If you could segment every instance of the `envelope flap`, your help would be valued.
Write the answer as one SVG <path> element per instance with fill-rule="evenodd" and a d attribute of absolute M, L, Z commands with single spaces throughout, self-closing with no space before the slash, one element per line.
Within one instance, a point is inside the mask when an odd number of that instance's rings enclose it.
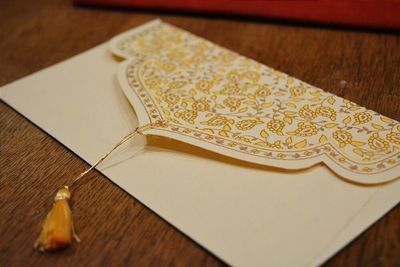
<path fill-rule="evenodd" d="M 170 137 L 232 157 L 259 164 L 288 169 L 304 169 L 322 162 L 341 177 L 359 183 L 382 183 L 398 178 L 400 171 L 400 126 L 398 122 L 268 67 L 166 23 L 157 20 L 118 36 L 110 42 L 112 52 L 116 55 L 125 58 L 118 71 L 118 78 L 121 86 L 137 112 L 141 125 L 161 120 L 167 122 L 167 126 L 154 129 L 150 133 Z"/>

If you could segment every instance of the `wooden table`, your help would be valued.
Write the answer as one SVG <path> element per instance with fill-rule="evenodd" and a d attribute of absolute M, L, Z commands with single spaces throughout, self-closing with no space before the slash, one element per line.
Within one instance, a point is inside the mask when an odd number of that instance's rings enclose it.
<path fill-rule="evenodd" d="M 400 36 L 395 34 L 327 28 L 218 17 L 189 16 L 174 14 L 86 8 L 72 6 L 68 1 L 56 0 L 25 1 L 1 0 L 0 8 L 0 86 L 73 56 L 105 41 L 117 34 L 157 17 L 317 86 L 396 119 L 400 120 Z M 87 167 L 83 161 L 5 104 L 0 101 L 0 266 L 45 266 L 66 265 L 70 266 L 117 265 L 167 265 L 220 266 L 224 263 L 177 230 L 98 173 L 91 173 L 93 178 L 85 186 L 92 189 L 78 191 L 73 202 L 76 227 L 84 242 L 61 252 L 53 254 L 41 254 L 31 248 L 40 230 L 39 222 L 43 219 L 50 206 L 55 187 Z M 326 263 L 326 266 L 395 266 L 400 263 L 400 204 L 392 211 Z"/>

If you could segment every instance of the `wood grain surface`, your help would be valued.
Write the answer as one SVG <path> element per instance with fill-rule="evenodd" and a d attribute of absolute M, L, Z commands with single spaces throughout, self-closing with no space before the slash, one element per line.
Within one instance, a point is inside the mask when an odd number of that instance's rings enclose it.
<path fill-rule="evenodd" d="M 8 83 L 73 56 L 105 41 L 119 33 L 158 17 L 166 21 L 319 87 L 398 120 L 400 119 L 400 36 L 394 33 L 382 33 L 319 27 L 213 16 L 207 17 L 166 13 L 156 13 L 128 10 L 75 7 L 65 0 L 45 0 L 29 1 L 1 0 L 0 8 L 0 86 Z M 92 179 L 74 195 L 73 207 L 76 227 L 83 242 L 58 253 L 42 254 L 33 250 L 32 246 L 40 230 L 40 222 L 50 208 L 55 187 L 84 170 L 87 166 L 82 160 L 1 101 L 0 104 L 0 266 L 165 266 L 220 266 L 226 264 L 188 238 L 97 172 L 91 173 Z M 326 263 L 325 266 L 400 266 L 400 204 Z"/>

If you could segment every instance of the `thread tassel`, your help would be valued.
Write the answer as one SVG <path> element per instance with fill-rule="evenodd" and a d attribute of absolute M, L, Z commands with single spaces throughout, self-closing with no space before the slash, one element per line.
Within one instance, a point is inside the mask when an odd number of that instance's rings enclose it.
<path fill-rule="evenodd" d="M 54 199 L 54 203 L 43 224 L 41 232 L 33 247 L 43 252 L 57 250 L 68 246 L 72 244 L 73 239 L 80 243 L 80 240 L 75 232 L 73 223 L 71 210 L 68 202 L 72 196 L 68 186 L 64 186 L 58 190 Z M 168 122 L 159 120 L 153 123 L 147 124 L 141 127 L 137 127 L 134 131 L 128 134 L 115 144 L 113 148 L 110 150 L 101 158 L 89 168 L 73 179 L 70 185 L 72 187 L 88 173 L 104 161 L 111 153 L 128 140 L 139 134 L 143 134 L 143 131 L 156 127 L 166 127 L 167 123 Z"/>
<path fill-rule="evenodd" d="M 81 242 L 75 232 L 73 223 L 71 210 L 68 202 L 71 197 L 71 193 L 68 186 L 65 186 L 57 191 L 51 211 L 48 214 L 43 224 L 41 234 L 33 246 L 43 252 L 48 251 L 52 251 L 66 247 L 70 245 L 74 238 L 77 242 Z"/>

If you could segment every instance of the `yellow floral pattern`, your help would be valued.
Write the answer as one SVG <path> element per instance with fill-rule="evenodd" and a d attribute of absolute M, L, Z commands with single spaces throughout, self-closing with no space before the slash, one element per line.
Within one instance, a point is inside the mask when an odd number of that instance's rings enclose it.
<path fill-rule="evenodd" d="M 165 23 L 160 23 L 122 39 L 116 45 L 119 55 L 135 59 L 127 67 L 125 73 L 130 86 L 136 92 L 152 121 L 161 120 L 169 122 L 165 129 L 246 154 L 266 158 L 265 162 L 268 166 L 268 159 L 291 160 L 308 159 L 323 155 L 342 168 L 354 173 L 363 174 L 375 174 L 399 166 L 400 123 L 282 73 Z"/>

